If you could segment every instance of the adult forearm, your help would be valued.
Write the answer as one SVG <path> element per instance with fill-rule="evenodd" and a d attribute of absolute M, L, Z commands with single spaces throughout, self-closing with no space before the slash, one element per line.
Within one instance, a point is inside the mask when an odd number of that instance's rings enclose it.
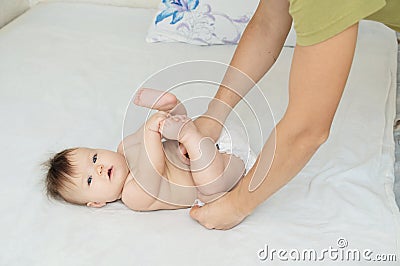
<path fill-rule="evenodd" d="M 249 172 L 241 181 L 237 188 L 238 198 L 240 198 L 241 209 L 248 214 L 252 212 L 257 206 L 268 198 L 286 184 L 303 168 L 323 142 L 327 140 L 327 134 L 321 134 L 317 132 L 296 131 L 287 121 L 281 121 L 276 127 L 267 141 L 254 166 Z"/>
<path fill-rule="evenodd" d="M 281 12 L 279 18 L 274 15 L 268 14 L 273 8 L 268 9 L 264 1 L 260 1 L 260 5 L 245 30 L 232 59 L 229 67 L 214 98 L 209 104 L 208 113 L 216 116 L 219 121 L 224 122 L 231 110 L 264 75 L 276 61 L 281 51 L 291 26 L 292 19 L 287 12 L 283 17 Z"/>
<path fill-rule="evenodd" d="M 328 138 L 331 125 L 345 86 L 353 58 L 357 38 L 358 24 L 354 24 L 343 32 L 325 41 L 313 46 L 296 46 L 293 58 L 289 86 L 289 104 L 284 116 L 276 128 L 276 139 L 275 143 L 272 134 L 267 143 L 264 147 L 259 159 L 259 164 L 251 170 L 244 180 L 240 188 L 241 198 L 245 197 L 254 208 L 288 182 L 301 170 L 321 144 Z M 248 188 L 250 183 L 250 190 L 255 186 L 249 182 L 252 178 L 259 183 L 265 176 L 265 180 L 256 191 L 250 192 Z M 272 164 L 269 163 L 274 153 Z M 273 146 L 276 142 L 275 153 Z M 271 165 L 270 170 L 265 168 Z"/>

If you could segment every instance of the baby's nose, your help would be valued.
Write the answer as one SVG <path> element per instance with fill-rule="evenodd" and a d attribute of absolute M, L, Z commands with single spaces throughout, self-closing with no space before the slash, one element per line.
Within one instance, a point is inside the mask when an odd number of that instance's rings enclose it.
<path fill-rule="evenodd" d="M 99 175 L 103 175 L 102 174 L 104 167 L 103 165 L 98 165 L 97 167 L 97 171 Z"/>

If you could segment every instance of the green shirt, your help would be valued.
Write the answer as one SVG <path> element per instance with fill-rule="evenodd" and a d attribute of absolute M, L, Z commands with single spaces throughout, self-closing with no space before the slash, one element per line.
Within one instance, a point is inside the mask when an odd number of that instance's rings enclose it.
<path fill-rule="evenodd" d="M 397 31 L 400 31 L 400 0 L 310 0 L 290 0 L 290 5 L 289 12 L 293 18 L 294 27 L 296 31 L 297 39 L 297 44 L 304 46 L 315 44 L 325 40 L 341 32 L 352 25 L 363 19 L 378 21 Z"/>

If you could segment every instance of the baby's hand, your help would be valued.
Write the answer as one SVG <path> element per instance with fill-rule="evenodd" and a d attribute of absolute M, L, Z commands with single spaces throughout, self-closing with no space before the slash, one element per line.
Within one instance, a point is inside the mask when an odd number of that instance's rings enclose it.
<path fill-rule="evenodd" d="M 183 132 L 182 131 L 185 125 L 190 121 L 191 121 L 187 116 L 183 115 L 174 115 L 176 116 L 171 116 L 161 122 L 160 128 L 160 132 L 165 138 L 173 140 L 177 140 L 179 141 L 181 136 Z"/>
<path fill-rule="evenodd" d="M 161 122 L 168 118 L 170 116 L 169 113 L 162 111 L 158 111 L 158 112 L 152 115 L 146 122 L 146 128 L 151 131 L 158 132 L 160 131 L 160 128 Z"/>

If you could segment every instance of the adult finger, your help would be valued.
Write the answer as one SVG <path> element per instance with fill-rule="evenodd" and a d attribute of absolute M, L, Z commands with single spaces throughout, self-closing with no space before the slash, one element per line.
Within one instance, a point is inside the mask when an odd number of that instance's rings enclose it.
<path fill-rule="evenodd" d="M 208 229 L 212 229 L 214 228 L 212 224 L 208 222 L 207 221 L 205 213 L 206 213 L 208 206 L 206 205 L 205 204 L 202 208 L 196 205 L 192 207 L 190 211 L 190 216 L 199 223 L 203 226 Z"/>
<path fill-rule="evenodd" d="M 196 205 L 192 207 L 190 211 L 190 215 L 194 220 L 198 221 L 198 211 L 200 208 L 200 207 Z"/>

